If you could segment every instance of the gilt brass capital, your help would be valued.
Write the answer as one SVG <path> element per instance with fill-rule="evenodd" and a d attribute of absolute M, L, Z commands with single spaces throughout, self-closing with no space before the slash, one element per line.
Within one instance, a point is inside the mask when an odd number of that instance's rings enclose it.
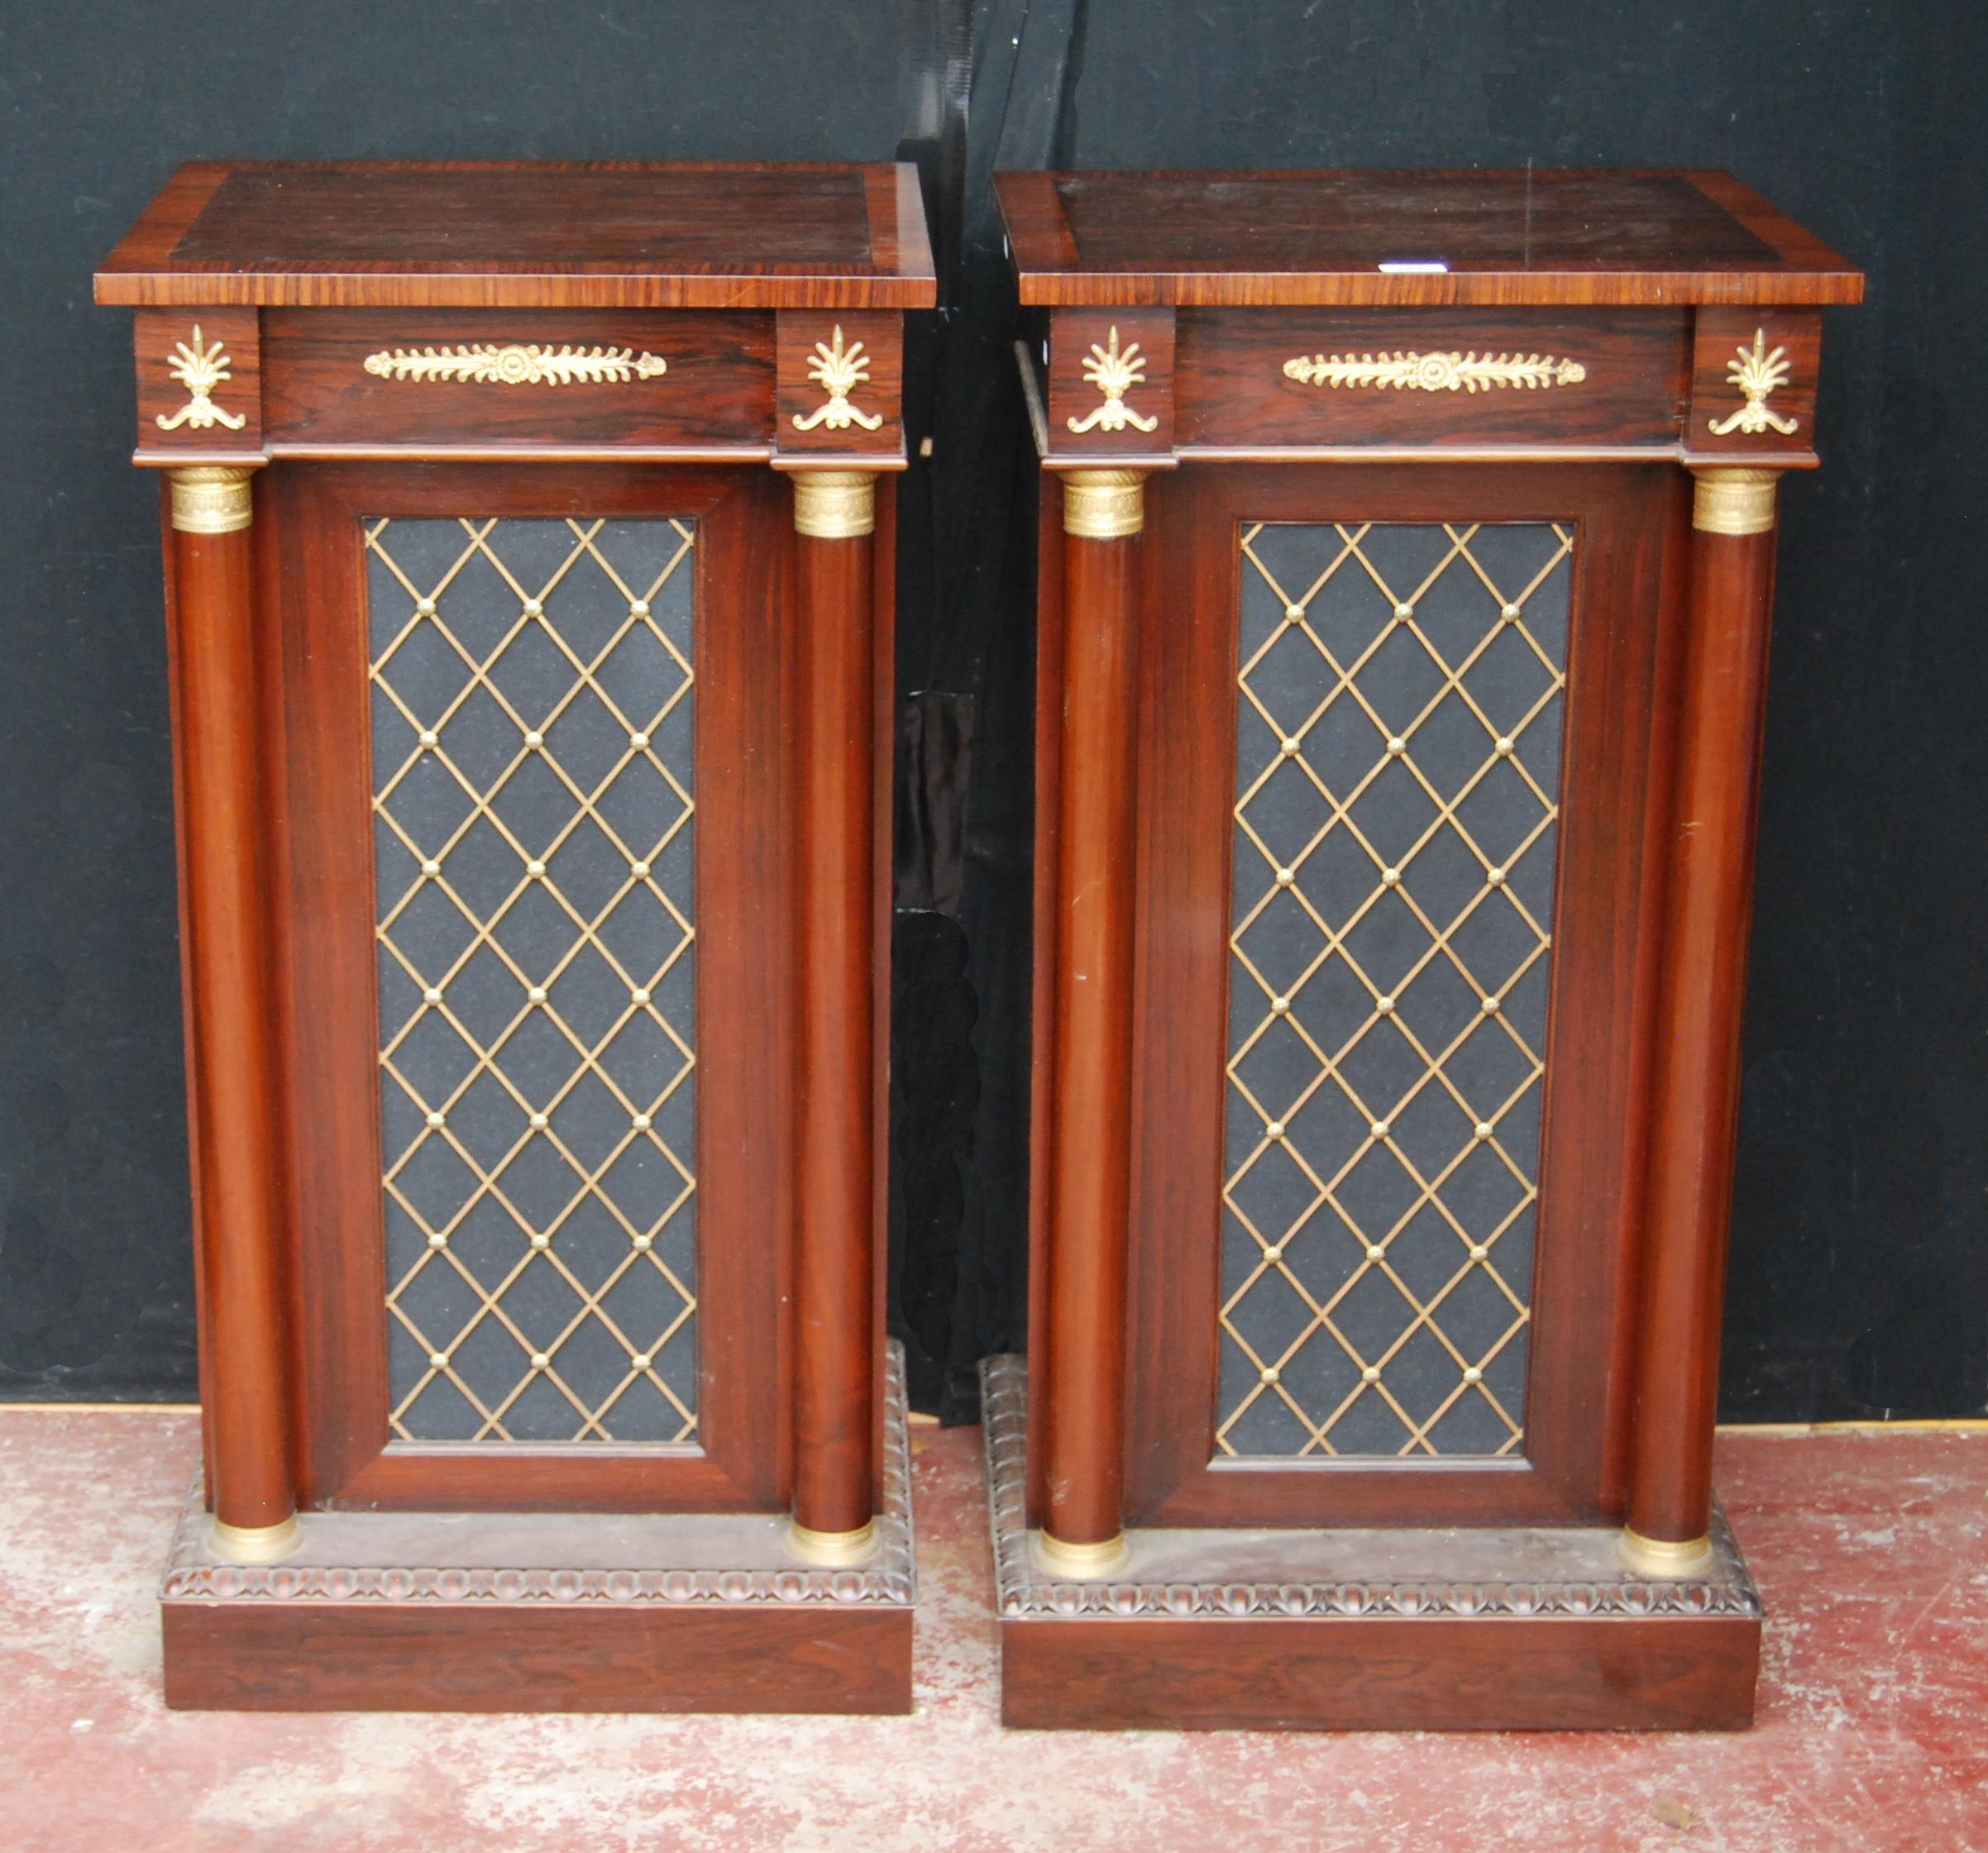
<path fill-rule="evenodd" d="M 1144 525 L 1143 471 L 1133 470 L 1082 470 L 1062 472 L 1065 532 L 1078 537 L 1105 540 L 1125 537 L 1141 532 Z"/>
<path fill-rule="evenodd" d="M 875 526 L 874 472 L 848 470 L 798 470 L 791 472 L 795 494 L 795 524 L 797 533 L 816 539 L 856 538 L 872 534 Z"/>
<path fill-rule="evenodd" d="M 1778 470 L 1751 468 L 1713 467 L 1694 470 L 1693 525 L 1699 532 L 1727 536 L 1742 537 L 1771 531 L 1775 524 Z"/>
<path fill-rule="evenodd" d="M 252 521 L 251 468 L 227 466 L 190 466 L 170 469 L 171 524 L 177 531 L 201 535 L 222 535 L 247 528 Z"/>

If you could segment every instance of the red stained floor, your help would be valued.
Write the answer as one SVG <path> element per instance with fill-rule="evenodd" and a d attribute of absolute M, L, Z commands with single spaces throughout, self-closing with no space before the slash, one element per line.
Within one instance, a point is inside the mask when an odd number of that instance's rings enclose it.
<path fill-rule="evenodd" d="M 977 1431 L 916 1433 L 922 1590 L 916 1715 L 892 1720 L 327 1717 L 168 1714 L 160 1703 L 155 1579 L 197 1444 L 192 1417 L 151 1412 L 0 1411 L 0 1847 L 7 1853 L 331 1853 L 533 1849 L 533 1853 L 1467 1853 L 1513 1844 L 1534 1853 L 1792 1853 L 1810 1849 L 1988 1850 L 1988 1433 L 1722 1436 L 1722 1492 L 1771 1611 L 1759 1726 L 1733 1736 L 1103 1736 L 1001 1731 Z"/>

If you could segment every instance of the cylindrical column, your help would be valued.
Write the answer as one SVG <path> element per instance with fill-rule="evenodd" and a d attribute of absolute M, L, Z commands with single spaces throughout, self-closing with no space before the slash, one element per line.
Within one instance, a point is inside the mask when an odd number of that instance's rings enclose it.
<path fill-rule="evenodd" d="M 1688 1577 L 1708 1567 L 1712 1451 L 1739 1077 L 1739 1057 L 1771 596 L 1777 471 L 1714 467 L 1697 471 L 1680 740 L 1670 816 L 1653 1094 L 1637 1390 L 1623 1561 L 1642 1574 Z"/>
<path fill-rule="evenodd" d="M 1127 1226 L 1130 1139 L 1131 1017 L 1136 747 L 1136 537 L 1144 525 L 1142 472 L 1082 470 L 1063 474 L 1064 603 L 1051 1086 L 1045 1132 L 1049 1140 L 1044 1442 L 1047 1494 L 1039 1547 L 1045 1567 L 1058 1576 L 1097 1577 L 1113 1574 L 1125 1560 L 1122 1519 Z"/>
<path fill-rule="evenodd" d="M 800 624 L 800 800 L 796 852 L 799 878 L 800 1044 L 794 1505 L 791 1547 L 807 1561 L 834 1566 L 859 1562 L 873 1550 L 874 1304 L 873 1057 L 876 875 L 874 864 L 875 717 L 872 620 L 874 473 L 845 469 L 794 472 Z"/>
<path fill-rule="evenodd" d="M 198 1177 L 213 1547 L 217 1555 L 242 1563 L 270 1563 L 290 1553 L 298 1541 L 292 1477 L 285 1314 L 279 1242 L 281 1215 L 274 981 L 270 958 L 267 857 L 260 830 L 263 773 L 251 586 L 251 469 L 203 465 L 170 471 L 175 620 L 191 1093 Z"/>

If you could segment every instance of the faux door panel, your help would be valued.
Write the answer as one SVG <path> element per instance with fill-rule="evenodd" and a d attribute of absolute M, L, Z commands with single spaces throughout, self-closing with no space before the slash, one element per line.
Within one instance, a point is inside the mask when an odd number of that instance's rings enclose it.
<path fill-rule="evenodd" d="M 1661 614 L 1684 513 L 1670 472 L 1656 470 L 1184 466 L 1151 491 L 1141 648 L 1140 842 L 1128 1429 L 1128 1519 L 1142 1523 L 1532 1522 L 1598 1516 L 1616 1497 L 1651 941 L 1652 711 L 1664 689 Z"/>
<path fill-rule="evenodd" d="M 791 523 L 779 480 L 766 470 L 353 465 L 275 466 L 267 489 L 284 502 L 264 583 L 284 701 L 289 1123 L 296 1209 L 301 1478 L 311 1503 L 470 1508 L 777 1509 L 785 1500 L 793 982 L 791 923 Z"/>

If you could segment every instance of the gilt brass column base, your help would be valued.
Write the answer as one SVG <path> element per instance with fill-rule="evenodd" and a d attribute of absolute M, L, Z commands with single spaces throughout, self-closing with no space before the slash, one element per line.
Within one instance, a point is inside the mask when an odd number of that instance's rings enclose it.
<path fill-rule="evenodd" d="M 796 1521 L 789 1522 L 787 1547 L 800 1561 L 820 1568 L 853 1568 L 863 1563 L 875 1555 L 878 1544 L 877 1528 L 873 1519 L 856 1530 L 840 1531 L 815 1531 Z"/>
<path fill-rule="evenodd" d="M 1709 1534 L 1693 1540 L 1679 1542 L 1648 1539 L 1624 1526 L 1617 1541 L 1617 1555 L 1624 1566 L 1639 1576 L 1670 1579 L 1697 1578 L 1713 1569 L 1716 1555 Z"/>
<path fill-rule="evenodd" d="M 1111 1539 L 1095 1543 L 1073 1543 L 1060 1540 L 1044 1530 L 1035 1537 L 1035 1558 L 1044 1571 L 1055 1578 L 1087 1580 L 1111 1577 L 1120 1573 L 1130 1561 L 1129 1543 L 1122 1531 Z"/>
<path fill-rule="evenodd" d="M 279 1563 L 293 1554 L 302 1541 L 302 1530 L 294 1514 L 275 1525 L 259 1527 L 237 1527 L 216 1518 L 211 1521 L 208 1545 L 214 1555 L 232 1564 L 251 1565 Z"/>

